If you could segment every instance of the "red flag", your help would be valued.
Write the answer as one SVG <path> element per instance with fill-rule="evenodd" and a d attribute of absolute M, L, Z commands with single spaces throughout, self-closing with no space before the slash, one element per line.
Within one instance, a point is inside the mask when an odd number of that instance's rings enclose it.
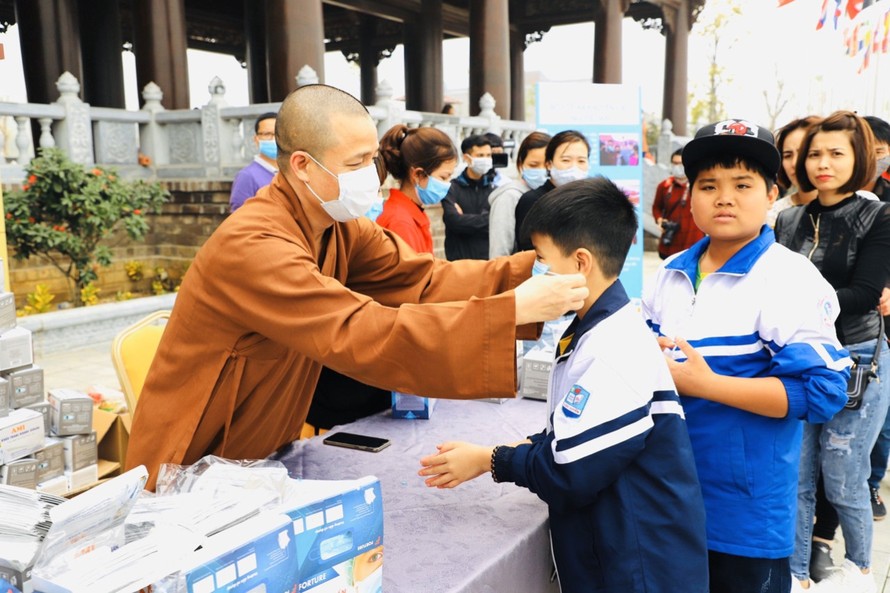
<path fill-rule="evenodd" d="M 846 7 L 846 12 L 849 19 L 854 19 L 862 9 L 862 0 L 848 0 Z"/>
<path fill-rule="evenodd" d="M 789 4 L 795 0 L 778 0 L 778 6 L 780 7 Z"/>

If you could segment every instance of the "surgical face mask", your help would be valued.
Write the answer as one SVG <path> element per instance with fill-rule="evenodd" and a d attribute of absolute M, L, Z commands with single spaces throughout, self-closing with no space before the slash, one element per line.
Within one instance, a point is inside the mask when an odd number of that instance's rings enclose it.
<path fill-rule="evenodd" d="M 321 199 L 311 186 L 306 182 L 307 189 L 319 200 L 324 210 L 336 221 L 345 222 L 356 219 L 364 215 L 379 198 L 380 183 L 376 167 L 373 163 L 360 169 L 335 175 L 314 158 L 306 153 L 315 163 L 327 173 L 338 180 L 340 191 L 338 198 L 332 201 L 325 201 Z"/>
<path fill-rule="evenodd" d="M 532 276 L 545 275 L 549 273 L 550 267 L 548 264 L 543 263 L 536 259 L 535 259 L 532 270 Z"/>
<path fill-rule="evenodd" d="M 275 140 L 259 140 L 259 152 L 264 156 L 271 159 L 277 159 L 277 145 Z"/>
<path fill-rule="evenodd" d="M 382 565 L 360 582 L 356 582 L 354 586 L 356 593 L 382 593 L 383 588 L 382 585 Z"/>
<path fill-rule="evenodd" d="M 671 167 L 671 175 L 675 178 L 682 179 L 686 177 L 685 172 L 684 166 L 681 164 L 673 164 Z"/>
<path fill-rule="evenodd" d="M 890 154 L 877 160 L 877 165 L 876 178 L 880 177 L 890 166 Z"/>
<path fill-rule="evenodd" d="M 493 161 L 491 157 L 473 157 L 469 167 L 473 172 L 480 176 L 483 175 L 492 169 Z"/>
<path fill-rule="evenodd" d="M 368 211 L 363 215 L 372 221 L 376 221 L 378 217 L 383 211 L 384 203 L 382 199 L 379 199 L 373 203 Z"/>
<path fill-rule="evenodd" d="M 425 188 L 416 183 L 415 188 L 422 203 L 429 205 L 439 203 L 446 195 L 450 188 L 450 184 L 431 176 L 427 178 L 427 185 Z"/>
<path fill-rule="evenodd" d="M 547 181 L 548 173 L 544 167 L 539 169 L 523 169 L 522 174 L 523 179 L 531 189 L 536 189 L 543 185 Z"/>
<path fill-rule="evenodd" d="M 550 171 L 550 176 L 553 183 L 557 188 L 573 181 L 584 179 L 588 177 L 587 172 L 582 170 L 579 167 L 575 166 L 568 169 L 562 169 L 552 168 Z"/>

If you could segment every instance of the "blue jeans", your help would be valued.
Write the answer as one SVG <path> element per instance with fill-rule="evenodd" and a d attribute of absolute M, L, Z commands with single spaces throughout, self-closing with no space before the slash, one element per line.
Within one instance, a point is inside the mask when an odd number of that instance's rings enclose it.
<path fill-rule="evenodd" d="M 710 584 L 709 590 L 713 593 L 790 593 L 791 587 L 791 578 L 788 567 L 789 561 L 787 557 L 776 559 L 742 557 L 709 550 L 708 555 L 709 562 Z"/>
<path fill-rule="evenodd" d="M 886 472 L 890 455 L 890 413 L 889 411 L 870 456 L 871 474 L 867 482 L 871 488 L 877 489 Z"/>
<path fill-rule="evenodd" d="M 870 567 L 873 531 L 873 519 L 867 482 L 870 472 L 870 452 L 885 421 L 890 401 L 890 350 L 883 348 L 879 356 L 879 382 L 871 382 L 864 395 L 862 406 L 857 410 L 843 409 L 825 424 L 806 424 L 804 428 L 799 477 L 798 506 L 794 553 L 791 558 L 791 573 L 800 580 L 809 578 L 809 562 L 811 552 L 816 483 L 819 474 L 823 475 L 826 497 L 837 511 L 846 547 L 845 557 L 861 568 Z M 870 364 L 876 342 L 872 341 L 844 346 L 852 354 L 860 354 L 860 364 Z"/>

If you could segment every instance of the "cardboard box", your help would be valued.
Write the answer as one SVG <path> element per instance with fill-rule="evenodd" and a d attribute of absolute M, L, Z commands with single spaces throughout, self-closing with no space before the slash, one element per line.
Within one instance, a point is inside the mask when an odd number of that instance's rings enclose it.
<path fill-rule="evenodd" d="M 51 413 L 52 433 L 57 436 L 63 436 L 81 434 L 87 434 L 92 433 L 93 401 L 87 394 L 71 389 L 53 389 L 48 392 L 48 401 L 51 407 Z"/>
<path fill-rule="evenodd" d="M 550 373 L 554 359 L 554 351 L 533 348 L 526 353 L 523 359 L 523 368 L 520 395 L 524 398 L 536 399 L 546 401 Z"/>
<path fill-rule="evenodd" d="M 99 480 L 98 471 L 98 466 L 94 464 L 73 472 L 65 470 L 64 474 L 67 480 L 68 493 L 70 492 L 94 485 Z"/>
<path fill-rule="evenodd" d="M 50 436 L 51 432 L 51 408 L 49 402 L 44 400 L 38 403 L 31 404 L 24 407 L 40 412 L 44 418 L 45 436 Z"/>
<path fill-rule="evenodd" d="M 43 448 L 33 454 L 38 463 L 36 479 L 38 484 L 60 477 L 63 477 L 65 468 L 65 456 L 63 442 L 53 439 L 46 439 Z"/>
<path fill-rule="evenodd" d="M 131 424 L 131 417 L 130 413 L 117 414 L 93 408 L 93 424 L 97 437 L 99 458 L 110 463 L 100 463 L 100 478 L 109 475 L 118 475 L 125 464 Z M 102 474 L 103 470 L 111 473 Z"/>
<path fill-rule="evenodd" d="M 45 401 L 44 388 L 44 371 L 40 366 L 33 365 L 26 368 L 4 372 L 2 376 L 9 384 L 10 407 L 15 408 L 25 407 Z"/>
<path fill-rule="evenodd" d="M 16 319 L 15 296 L 12 292 L 0 292 L 0 333 L 16 327 Z"/>
<path fill-rule="evenodd" d="M 67 487 L 68 483 L 67 477 L 64 474 L 37 484 L 36 489 L 37 491 L 58 496 L 64 496 L 68 491 Z"/>
<path fill-rule="evenodd" d="M 383 505 L 379 481 L 371 476 L 357 480 L 353 480 L 317 496 L 308 495 L 290 508 L 282 507 L 283 515 L 266 513 L 206 539 L 206 544 L 186 561 L 181 572 L 188 593 L 253 593 L 259 591 L 292 591 L 326 593 L 345 591 L 378 591 L 382 585 Z M 353 566 L 359 563 L 376 568 L 361 582 L 353 584 Z"/>
<path fill-rule="evenodd" d="M 383 501 L 379 481 L 371 475 L 352 482 L 352 486 L 309 503 L 284 511 L 292 519 L 297 553 L 297 575 L 294 584 L 299 592 L 316 589 L 319 593 L 347 590 L 352 586 L 357 590 L 377 591 L 382 586 L 383 554 Z M 353 565 L 359 564 L 372 568 L 378 566 L 362 582 L 353 584 Z"/>
<path fill-rule="evenodd" d="M 98 454 L 96 433 L 94 432 L 87 435 L 75 435 L 63 437 L 59 439 L 62 443 L 64 455 L 64 470 L 67 472 L 75 472 L 98 463 Z"/>
<path fill-rule="evenodd" d="M 9 463 L 0 467 L 0 483 L 8 485 L 31 489 L 35 489 L 37 484 L 36 476 L 38 463 L 36 459 L 32 458 L 24 458 Z"/>
<path fill-rule="evenodd" d="M 32 338 L 31 331 L 22 327 L 16 327 L 0 334 L 0 372 L 4 371 L 28 366 L 33 364 Z"/>
<path fill-rule="evenodd" d="M 23 593 L 33 593 L 34 589 L 32 575 L 33 564 L 29 565 L 23 569 L 19 569 L 15 567 L 7 560 L 0 558 L 0 579 L 4 579 L 19 591 Z"/>
<path fill-rule="evenodd" d="M 186 567 L 182 572 L 188 593 L 212 593 L 224 591 L 228 593 L 248 593 L 258 591 L 272 592 L 297 590 L 294 586 L 294 570 L 296 563 L 296 548 L 291 526 L 287 516 L 276 514 L 263 514 L 240 524 L 237 528 L 226 530 L 207 539 L 205 545 L 188 559 Z"/>
<path fill-rule="evenodd" d="M 11 402 L 9 386 L 9 382 L 4 379 L 0 378 L 0 417 L 7 416 L 11 408 Z"/>
<path fill-rule="evenodd" d="M 392 417 L 406 419 L 429 419 L 435 406 L 436 398 L 430 398 L 393 391 L 392 394 Z"/>
<path fill-rule="evenodd" d="M 27 457 L 43 447 L 45 436 L 43 424 L 43 415 L 36 411 L 25 408 L 11 411 L 6 417 L 0 418 L 0 464 L 6 464 L 18 459 Z"/>

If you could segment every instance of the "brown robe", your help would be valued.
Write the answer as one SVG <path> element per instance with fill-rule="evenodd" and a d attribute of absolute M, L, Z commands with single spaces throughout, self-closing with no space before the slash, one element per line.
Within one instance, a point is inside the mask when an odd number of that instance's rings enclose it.
<path fill-rule="evenodd" d="M 322 364 L 375 387 L 444 398 L 515 397 L 515 299 L 511 289 L 529 276 L 535 254 L 528 252 L 488 262 L 476 261 L 446 262 L 414 251 L 398 237 L 364 218 L 335 224 L 316 200 L 299 198 L 282 174 L 219 226 L 201 249 L 185 277 L 137 406 L 127 456 L 128 469 L 144 463 L 151 475 L 148 487 L 153 488 L 160 463 L 191 464 L 208 453 L 234 459 L 262 459 L 300 436 Z M 528 326 L 518 333 L 519 338 L 534 337 L 535 328 Z"/>

